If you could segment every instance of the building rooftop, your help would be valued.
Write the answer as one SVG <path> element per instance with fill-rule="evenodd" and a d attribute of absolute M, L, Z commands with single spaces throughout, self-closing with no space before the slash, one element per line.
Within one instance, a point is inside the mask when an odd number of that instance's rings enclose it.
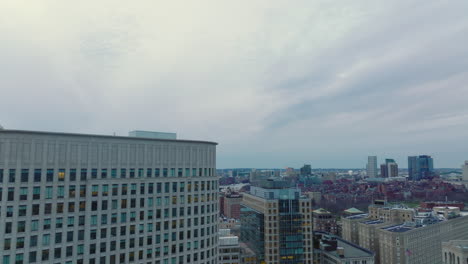
<path fill-rule="evenodd" d="M 318 214 L 331 214 L 330 212 L 322 208 L 320 208 L 315 210 L 314 209 L 313 213 Z"/>
<path fill-rule="evenodd" d="M 355 215 L 344 217 L 347 219 L 363 219 L 368 217 L 368 214 L 358 214 L 360 215 Z"/>
<path fill-rule="evenodd" d="M 322 252 L 341 258 L 355 258 L 370 257 L 374 257 L 374 253 L 367 249 L 361 247 L 337 236 L 333 235 L 323 232 L 317 231 L 316 234 L 321 235 L 320 245 L 325 247 L 323 247 Z M 343 251 L 343 255 L 340 255 L 337 249 L 342 247 Z M 335 240 L 337 245 L 333 246 L 333 245 Z"/>
<path fill-rule="evenodd" d="M 344 212 L 352 214 L 363 214 L 364 212 L 356 208 L 350 208 L 346 210 L 344 210 Z"/>
<path fill-rule="evenodd" d="M 383 220 L 370 220 L 362 222 L 364 224 L 371 225 L 375 225 L 385 223 Z"/>
<path fill-rule="evenodd" d="M 66 136 L 79 137 L 89 137 L 100 138 L 115 139 L 119 139 L 147 141 L 156 141 L 177 142 L 198 143 L 211 144 L 216 145 L 219 143 L 208 141 L 189 140 L 177 139 L 163 139 L 159 138 L 155 139 L 154 138 L 136 137 L 119 136 L 109 135 L 85 134 L 74 133 L 54 132 L 35 131 L 19 130 L 0 130 L 0 134 L 18 134 L 31 135 L 54 136 L 61 136 L 68 137 Z"/>

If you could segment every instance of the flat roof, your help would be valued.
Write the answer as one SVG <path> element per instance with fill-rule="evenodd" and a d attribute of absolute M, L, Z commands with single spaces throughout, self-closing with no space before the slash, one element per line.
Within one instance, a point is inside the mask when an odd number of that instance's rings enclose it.
<path fill-rule="evenodd" d="M 343 239 L 335 235 L 329 234 L 325 232 L 317 231 L 316 230 L 316 234 L 321 234 L 326 236 L 332 238 L 336 239 L 338 247 L 342 247 L 344 250 L 344 257 L 347 258 L 368 257 L 372 257 L 376 254 L 373 252 L 358 245 Z M 339 257 L 339 256 L 336 250 L 330 251 L 328 251 L 322 250 L 322 252 L 330 254 Z M 327 244 L 327 241 L 322 241 L 322 243 Z"/>
<path fill-rule="evenodd" d="M 358 214 L 360 215 L 355 215 L 344 217 L 347 219 L 360 219 L 368 217 L 368 214 Z"/>
<path fill-rule="evenodd" d="M 381 220 L 380 220 L 370 220 L 362 222 L 364 224 L 372 225 L 381 224 L 385 222 Z"/>
<path fill-rule="evenodd" d="M 413 228 L 406 226 L 399 224 L 401 225 L 396 225 L 388 227 L 382 228 L 384 230 L 392 232 L 400 233 L 409 231 L 415 228 Z"/>
<path fill-rule="evenodd" d="M 112 139 L 124 139 L 128 140 L 151 141 L 173 142 L 177 142 L 198 143 L 207 144 L 218 145 L 218 143 L 210 141 L 189 140 L 179 139 L 157 139 L 137 137 L 121 136 L 108 135 L 88 134 L 73 133 L 57 132 L 34 131 L 24 130 L 10 130 L 4 129 L 6 130 L 0 130 L 0 134 L 26 134 L 41 135 L 48 136 L 46 135 L 55 136 L 63 136 L 86 137 L 92 137 Z"/>

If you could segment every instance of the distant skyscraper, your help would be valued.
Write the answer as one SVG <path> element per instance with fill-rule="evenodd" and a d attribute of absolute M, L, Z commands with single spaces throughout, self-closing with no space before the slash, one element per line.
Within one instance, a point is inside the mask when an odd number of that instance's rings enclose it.
<path fill-rule="evenodd" d="M 380 167 L 381 172 L 380 175 L 381 178 L 387 178 L 388 176 L 388 172 L 387 165 L 385 164 L 381 164 Z"/>
<path fill-rule="evenodd" d="M 384 164 L 381 164 L 381 177 L 384 178 L 393 177 L 397 177 L 398 175 L 398 166 L 394 159 L 386 159 Z"/>
<path fill-rule="evenodd" d="M 377 172 L 377 156 L 368 156 L 367 171 L 367 176 L 370 178 L 376 178 L 378 173 Z"/>
<path fill-rule="evenodd" d="M 307 176 L 312 174 L 311 169 L 311 165 L 309 164 L 305 164 L 300 170 L 301 175 L 306 176 Z"/>
<path fill-rule="evenodd" d="M 468 181 L 468 161 L 465 161 L 464 165 L 462 166 L 463 174 L 463 181 Z"/>
<path fill-rule="evenodd" d="M 433 163 L 433 159 L 431 156 L 425 155 L 421 155 L 419 156 L 409 156 L 408 159 L 408 169 L 409 179 L 412 180 L 416 181 L 432 177 L 434 173 Z"/>

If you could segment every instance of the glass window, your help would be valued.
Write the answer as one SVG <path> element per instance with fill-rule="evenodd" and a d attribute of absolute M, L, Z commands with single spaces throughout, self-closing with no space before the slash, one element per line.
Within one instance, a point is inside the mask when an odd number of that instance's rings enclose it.
<path fill-rule="evenodd" d="M 41 182 L 42 170 L 40 169 L 35 169 L 34 172 L 34 182 Z"/>
<path fill-rule="evenodd" d="M 39 224 L 38 220 L 32 220 L 31 223 L 31 231 L 37 231 L 38 229 Z"/>
<path fill-rule="evenodd" d="M 67 226 L 69 227 L 73 227 L 74 225 L 74 217 L 72 216 L 73 217 L 68 217 L 67 222 Z"/>
<path fill-rule="evenodd" d="M 21 172 L 21 182 L 28 182 L 29 178 L 29 169 L 22 169 Z"/>
<path fill-rule="evenodd" d="M 35 200 L 39 200 L 40 198 L 40 191 L 41 191 L 39 186 L 35 187 L 33 187 L 33 199 Z"/>
<path fill-rule="evenodd" d="M 26 187 L 21 187 L 20 190 L 20 200 L 27 200 L 28 192 L 28 188 Z"/>
<path fill-rule="evenodd" d="M 97 178 L 98 170 L 95 168 L 94 167 L 91 171 L 91 177 L 92 179 L 96 179 Z"/>
<path fill-rule="evenodd" d="M 58 174 L 58 181 L 65 181 L 65 169 L 59 169 Z"/>
<path fill-rule="evenodd" d="M 121 170 L 120 178 L 126 178 L 126 170 L 127 169 L 123 168 Z"/>
<path fill-rule="evenodd" d="M 76 169 L 70 169 L 70 181 L 76 181 L 77 171 Z"/>
<path fill-rule="evenodd" d="M 42 245 L 44 246 L 48 246 L 50 243 L 50 234 L 44 234 L 42 237 Z"/>
<path fill-rule="evenodd" d="M 117 169 L 116 168 L 112 168 L 111 171 L 111 178 L 117 178 Z"/>
<path fill-rule="evenodd" d="M 19 208 L 19 216 L 26 216 L 27 208 L 27 206 L 25 205 L 20 205 Z"/>
<path fill-rule="evenodd" d="M 56 218 L 56 228 L 62 228 L 63 226 L 63 218 Z"/>
<path fill-rule="evenodd" d="M 64 186 L 58 186 L 57 193 L 57 197 L 60 198 L 64 198 L 64 194 L 65 190 Z"/>
<path fill-rule="evenodd" d="M 107 178 L 107 169 L 101 169 L 101 178 L 103 179 Z"/>
<path fill-rule="evenodd" d="M 13 201 L 14 199 L 15 188 L 13 187 L 9 187 L 8 190 L 7 200 L 9 201 Z"/>
<path fill-rule="evenodd" d="M 51 227 L 51 220 L 50 218 L 48 219 L 44 219 L 43 229 L 46 230 L 50 229 Z"/>
<path fill-rule="evenodd" d="M 45 192 L 45 198 L 48 199 L 52 199 L 53 197 L 53 187 L 51 186 L 47 186 Z"/>
<path fill-rule="evenodd" d="M 147 168 L 147 177 L 150 178 L 152 177 L 152 169 L 151 168 Z"/>
<path fill-rule="evenodd" d="M 80 174 L 80 179 L 81 181 L 85 181 L 87 178 L 87 169 L 81 169 Z"/>
<path fill-rule="evenodd" d="M 52 182 L 53 180 L 54 173 L 54 169 L 47 169 L 46 177 L 46 181 L 48 182 Z"/>
<path fill-rule="evenodd" d="M 16 169 L 9 169 L 9 181 L 10 183 L 14 183 L 16 178 Z"/>
<path fill-rule="evenodd" d="M 155 177 L 160 177 L 160 170 L 161 169 L 157 168 L 155 170 Z"/>
<path fill-rule="evenodd" d="M 36 247 L 37 245 L 38 240 L 38 236 L 36 235 L 32 236 L 31 236 L 29 240 L 30 246 L 31 247 Z"/>
<path fill-rule="evenodd" d="M 102 185 L 102 190 L 103 196 L 108 196 L 108 195 L 109 189 L 108 191 L 109 186 L 107 185 Z"/>

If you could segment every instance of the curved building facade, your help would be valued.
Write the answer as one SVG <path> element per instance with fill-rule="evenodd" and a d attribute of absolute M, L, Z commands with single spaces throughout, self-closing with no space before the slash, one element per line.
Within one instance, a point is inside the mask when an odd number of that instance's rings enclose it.
<path fill-rule="evenodd" d="M 217 262 L 218 180 L 216 176 L 216 143 L 200 141 L 151 139 L 141 138 L 9 130 L 0 130 L 0 230 L 0 262 L 5 264 L 12 263 L 129 263 L 162 264 L 196 263 L 213 264 Z"/>

